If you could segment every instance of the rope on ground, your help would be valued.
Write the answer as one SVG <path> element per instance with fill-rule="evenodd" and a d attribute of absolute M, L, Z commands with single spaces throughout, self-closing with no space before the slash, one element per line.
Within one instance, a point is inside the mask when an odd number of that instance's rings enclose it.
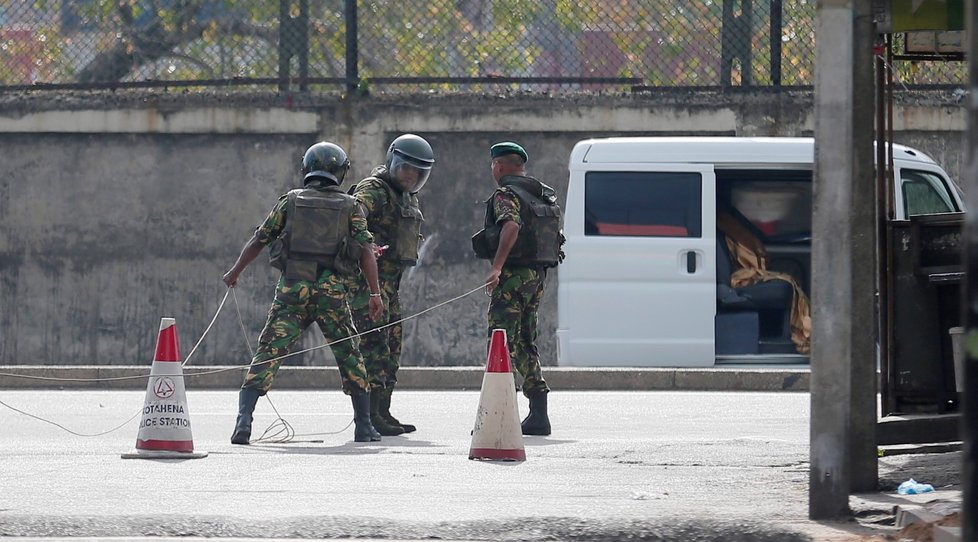
<path fill-rule="evenodd" d="M 487 285 L 483 284 L 462 294 L 411 315 L 375 328 L 317 346 L 266 360 L 208 371 L 200 371 L 183 377 L 192 377 L 210 375 L 273 362 L 307 352 L 321 349 L 399 324 L 420 316 L 468 296 L 475 292 L 483 289 Z M 255 442 L 283 443 L 292 441 L 295 437 L 304 436 L 335 435 L 343 432 L 353 424 L 353 419 L 342 429 L 337 432 L 296 434 L 294 428 L 280 414 L 266 393 L 266 398 L 276 414 L 277 418 Z M 233 289 L 229 287 L 210 322 L 180 367 L 186 366 L 212 328 L 225 305 L 229 294 L 232 295 L 242 332 L 248 349 L 253 359 L 254 355 Z M 0 372 L 0 376 L 43 381 L 78 382 L 88 383 L 133 380 L 150 378 L 151 374 L 120 377 L 94 378 L 67 378 L 49 377 Z M 94 437 L 103 436 L 118 430 L 127 425 L 141 413 L 142 408 L 121 424 L 111 429 L 96 433 L 79 433 L 53 421 L 16 408 L 0 400 L 0 405 L 18 413 L 57 427 L 73 435 L 83 437 Z"/>
<path fill-rule="evenodd" d="M 335 432 L 296 434 L 290 423 L 282 417 L 267 394 L 265 396 L 276 415 L 276 419 L 268 427 L 259 438 L 251 440 L 254 442 L 287 443 L 300 436 L 306 437 L 334 435 L 344 432 L 354 423 L 352 419 L 345 427 Z M 475 292 L 485 288 L 485 283 L 469 291 L 404 318 L 343 338 L 317 346 L 256 363 L 252 362 L 249 366 L 269 363 L 307 352 L 324 348 L 396 325 L 461 299 Z M 254 360 L 254 353 L 244 326 L 235 295 L 233 299 L 248 349 Z"/>
<path fill-rule="evenodd" d="M 30 413 L 24 411 L 14 407 L 0 400 L 1 405 L 13 411 L 48 424 L 55 426 L 73 435 L 81 437 L 96 437 L 105 435 L 113 432 L 127 425 L 141 413 L 142 408 L 121 424 L 111 429 L 101 432 L 88 434 L 76 432 L 58 423 Z"/>
<path fill-rule="evenodd" d="M 272 408 L 276 415 L 276 419 L 267 427 L 260 437 L 251 440 L 252 443 L 266 442 L 267 443 L 284 443 L 291 442 L 296 435 L 295 431 L 291 424 L 281 416 L 270 397 L 266 393 L 265 397 L 269 404 Z M 233 289 L 229 289 L 232 293 L 232 298 L 238 319 L 239 326 L 251 359 L 254 359 L 254 351 L 251 345 L 249 336 L 243 321 L 242 314 Z"/>
<path fill-rule="evenodd" d="M 94 437 L 103 436 L 118 430 L 127 425 L 141 413 L 143 409 L 141 408 L 128 419 L 112 429 L 96 433 L 82 433 L 74 431 L 56 422 L 24 411 L 16 408 L 0 400 L 0 405 L 26 416 L 57 427 L 73 435 L 83 437 Z M 230 287 L 225 294 L 211 321 L 181 366 L 185 365 L 192 357 L 203 340 L 214 324 L 218 316 L 222 310 L 230 292 Z M 124 377 L 105 379 L 60 379 L 45 377 L 44 380 L 102 381 L 113 380 L 127 380 L 137 378 L 146 378 L 150 375 L 141 375 L 137 377 Z"/>

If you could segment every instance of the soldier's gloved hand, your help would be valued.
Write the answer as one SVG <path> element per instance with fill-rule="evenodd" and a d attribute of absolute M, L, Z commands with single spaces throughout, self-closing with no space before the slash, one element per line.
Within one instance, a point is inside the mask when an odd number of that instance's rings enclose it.
<path fill-rule="evenodd" d="M 371 296 L 369 300 L 368 307 L 369 316 L 372 321 L 377 321 L 382 315 L 384 311 L 384 306 L 382 298 L 378 296 Z"/>

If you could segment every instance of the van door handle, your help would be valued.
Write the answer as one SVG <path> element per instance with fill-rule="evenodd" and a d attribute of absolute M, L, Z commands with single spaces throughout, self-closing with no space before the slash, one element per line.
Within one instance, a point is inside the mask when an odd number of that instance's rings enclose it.
<path fill-rule="evenodd" d="M 687 273 L 692 274 L 696 273 L 696 256 L 694 251 L 688 251 L 686 254 L 686 263 Z"/>

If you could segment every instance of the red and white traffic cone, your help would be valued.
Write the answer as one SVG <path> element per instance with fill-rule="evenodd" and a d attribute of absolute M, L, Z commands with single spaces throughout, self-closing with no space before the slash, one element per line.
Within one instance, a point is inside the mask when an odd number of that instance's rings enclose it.
<path fill-rule="evenodd" d="M 187 404 L 177 332 L 174 318 L 162 318 L 155 355 L 147 388 L 135 449 L 128 453 L 122 454 L 122 458 L 173 459 L 193 459 L 206 457 L 208 452 L 194 450 L 189 411 Z"/>
<path fill-rule="evenodd" d="M 526 461 L 518 411 L 517 399 L 508 350 L 505 330 L 495 328 L 492 333 L 486 369 L 482 386 L 476 420 L 472 435 L 469 459 L 492 460 Z"/>

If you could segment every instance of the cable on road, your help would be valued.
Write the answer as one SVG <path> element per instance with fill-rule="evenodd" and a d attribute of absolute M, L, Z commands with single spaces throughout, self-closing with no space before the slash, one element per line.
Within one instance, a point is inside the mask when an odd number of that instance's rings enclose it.
<path fill-rule="evenodd" d="M 462 299 L 485 288 L 487 284 L 482 284 L 473 289 L 398 320 L 320 345 L 266 360 L 212 370 L 181 375 L 185 378 L 209 375 L 270 363 L 304 353 L 330 347 L 335 344 L 355 339 L 390 327 L 421 316 L 427 313 Z M 297 434 L 289 422 L 284 419 L 267 394 L 265 396 L 278 418 L 265 430 L 261 436 L 251 442 L 283 443 L 292 441 L 295 437 L 306 436 L 335 435 L 343 432 L 353 424 L 353 419 L 341 430 L 334 432 Z M 212 328 L 226 303 L 228 296 L 232 296 L 237 314 L 240 328 L 243 334 L 247 347 L 253 359 L 254 354 L 233 288 L 229 287 L 210 322 L 180 367 L 186 367 L 200 345 Z M 60 378 L 0 372 L 0 376 L 32 380 L 93 383 L 143 379 L 151 378 L 151 374 L 117 377 L 95 378 Z M 14 407 L 0 400 L 0 405 L 20 414 L 55 426 L 73 435 L 83 437 L 96 437 L 106 435 L 124 427 L 142 412 L 142 408 L 121 424 L 111 429 L 96 433 L 79 433 L 53 421 Z"/>

